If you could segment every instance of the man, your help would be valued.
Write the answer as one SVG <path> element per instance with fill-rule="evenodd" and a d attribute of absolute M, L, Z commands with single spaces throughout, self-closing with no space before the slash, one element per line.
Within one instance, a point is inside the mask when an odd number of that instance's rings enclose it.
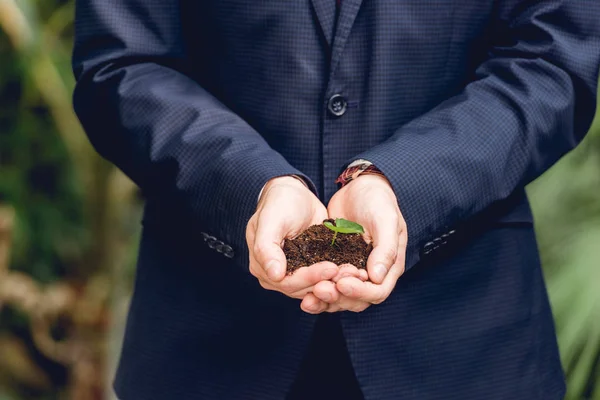
<path fill-rule="evenodd" d="M 581 140 L 593 118 L 600 57 L 600 2 L 573 0 L 400 0 L 303 0 L 299 1 L 187 0 L 78 0 L 74 65 L 76 78 L 75 108 L 95 148 L 139 184 L 147 199 L 136 284 L 115 388 L 121 400 L 146 399 L 454 399 L 561 399 L 565 389 L 524 186 L 541 174 Z M 328 217 L 344 217 L 362 224 L 375 247 L 368 261 L 368 279 L 354 267 L 322 262 L 286 276 L 282 242 Z"/>

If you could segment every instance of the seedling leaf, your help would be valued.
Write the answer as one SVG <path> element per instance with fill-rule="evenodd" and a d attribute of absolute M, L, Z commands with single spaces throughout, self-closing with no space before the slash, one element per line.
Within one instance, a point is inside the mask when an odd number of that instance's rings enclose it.
<path fill-rule="evenodd" d="M 335 219 L 335 225 L 329 221 L 324 221 L 323 223 L 326 227 L 334 232 L 334 234 L 331 245 L 333 246 L 338 233 L 351 234 L 359 234 L 364 233 L 364 229 L 360 224 L 340 218 Z"/>
<path fill-rule="evenodd" d="M 325 226 L 333 231 L 337 230 L 336 229 L 335 225 L 332 222 L 328 221 L 324 221 L 323 223 Z"/>
<path fill-rule="evenodd" d="M 359 224 L 352 221 L 347 220 L 345 219 L 340 218 L 336 219 L 336 227 L 338 232 L 341 233 L 360 233 L 360 234 L 364 233 L 364 231 L 363 227 Z"/>

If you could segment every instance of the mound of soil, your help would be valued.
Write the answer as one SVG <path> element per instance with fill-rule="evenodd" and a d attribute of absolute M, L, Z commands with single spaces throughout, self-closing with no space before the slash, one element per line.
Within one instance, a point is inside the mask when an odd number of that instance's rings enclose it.
<path fill-rule="evenodd" d="M 335 233 L 322 224 L 312 226 L 294 239 L 285 241 L 283 249 L 287 259 L 287 273 L 291 274 L 299 268 L 308 266 L 323 261 L 330 261 L 337 265 L 350 264 L 362 269 L 366 268 L 367 259 L 372 249 L 372 245 L 366 243 L 361 234 L 338 234 L 333 245 L 331 243 Z M 330 221 L 335 224 L 334 220 L 328 220 Z"/>

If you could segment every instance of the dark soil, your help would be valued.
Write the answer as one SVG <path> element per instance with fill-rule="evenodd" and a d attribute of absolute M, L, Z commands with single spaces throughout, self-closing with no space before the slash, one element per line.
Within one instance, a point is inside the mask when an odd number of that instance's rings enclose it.
<path fill-rule="evenodd" d="M 366 268 L 367 259 L 372 249 L 372 245 L 366 243 L 361 234 L 338 234 L 333 247 L 331 244 L 334 232 L 323 225 L 315 225 L 310 227 L 294 239 L 285 241 L 283 249 L 287 259 L 287 271 L 290 275 L 296 270 L 301 267 L 309 266 L 318 262 L 325 261 L 329 261 L 334 263 L 339 266 L 345 264 L 351 264 L 362 269 Z"/>

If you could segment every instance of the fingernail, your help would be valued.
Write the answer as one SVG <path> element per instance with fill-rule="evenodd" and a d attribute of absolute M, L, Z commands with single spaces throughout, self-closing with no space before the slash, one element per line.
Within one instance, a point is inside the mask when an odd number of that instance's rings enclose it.
<path fill-rule="evenodd" d="M 353 290 L 351 286 L 349 285 L 339 285 L 339 289 L 342 294 L 346 296 L 348 296 L 352 295 Z"/>
<path fill-rule="evenodd" d="M 322 300 L 326 302 L 330 302 L 331 300 L 331 294 L 329 293 L 325 293 L 321 296 L 322 298 Z"/>
<path fill-rule="evenodd" d="M 266 269 L 267 275 L 271 280 L 276 280 L 279 276 L 280 263 L 276 260 L 272 260 L 266 265 Z"/>
<path fill-rule="evenodd" d="M 328 268 L 324 270 L 321 275 L 321 279 L 326 280 L 333 278 L 336 274 L 337 276 L 338 269 L 336 268 Z"/>
<path fill-rule="evenodd" d="M 378 281 L 382 281 L 385 277 L 387 273 L 387 268 L 382 264 L 376 264 L 374 268 L 374 278 Z"/>

